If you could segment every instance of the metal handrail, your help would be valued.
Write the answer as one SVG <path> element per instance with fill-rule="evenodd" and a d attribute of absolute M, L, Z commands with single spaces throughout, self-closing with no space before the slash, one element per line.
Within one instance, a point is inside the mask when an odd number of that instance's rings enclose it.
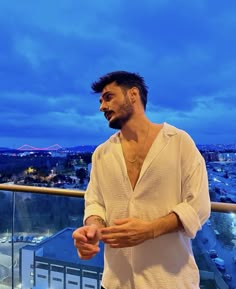
<path fill-rule="evenodd" d="M 2 190 L 7 191 L 22 192 L 31 193 L 35 193 L 57 195 L 70 196 L 75 197 L 79 197 L 83 198 L 84 196 L 84 191 L 80 190 L 73 190 L 57 188 L 47 187 L 30 186 L 20 185 L 4 184 L 0 184 L 0 191 Z"/>
<path fill-rule="evenodd" d="M 229 213 L 234 212 L 232 213 L 236 213 L 236 204 L 232 203 L 213 202 L 211 202 L 211 211 L 216 212 Z"/>
<path fill-rule="evenodd" d="M 9 191 L 19 192 L 34 193 L 57 195 L 61 195 L 71 197 L 79 197 L 83 198 L 84 196 L 84 191 L 80 190 L 72 190 L 66 189 L 42 187 L 30 186 L 19 185 L 7 184 L 0 184 L 0 190 Z M 215 202 L 211 202 L 211 211 L 216 212 L 228 213 L 232 212 L 236 213 L 236 204 L 230 203 Z"/>

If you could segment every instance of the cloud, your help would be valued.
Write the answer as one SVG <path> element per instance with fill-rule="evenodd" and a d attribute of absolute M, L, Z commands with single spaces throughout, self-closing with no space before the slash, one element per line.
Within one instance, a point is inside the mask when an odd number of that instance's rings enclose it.
<path fill-rule="evenodd" d="M 236 4 L 233 0 L 227 1 L 223 6 L 221 1 L 190 1 L 184 0 L 174 1 L 157 1 L 151 0 L 145 3 L 135 1 L 115 0 L 108 5 L 106 0 L 91 3 L 87 1 L 48 1 L 44 0 L 39 2 L 24 1 L 12 3 L 2 0 L 0 6 L 0 98 L 0 120 L 4 127 L 1 131 L 0 146 L 10 140 L 20 145 L 23 140 L 48 143 L 61 142 L 67 145 L 76 145 L 83 142 L 96 143 L 105 140 L 112 131 L 108 129 L 103 117 L 99 112 L 98 96 L 91 93 L 90 84 L 103 74 L 115 70 L 127 70 L 137 72 L 144 76 L 149 87 L 148 114 L 157 121 L 165 119 L 190 131 L 199 142 L 216 142 L 235 141 L 232 133 L 233 129 L 236 86 L 235 80 L 236 70 L 236 41 L 233 36 L 236 32 L 235 10 Z M 224 125 L 229 129 L 223 129 Z"/>
<path fill-rule="evenodd" d="M 236 108 L 235 106 L 231 106 L 226 102 L 217 103 L 215 100 L 215 96 L 210 97 L 208 96 L 207 98 L 203 97 L 199 100 L 194 109 L 188 112 L 167 109 L 165 110 L 159 109 L 156 107 L 151 107 L 148 113 L 149 117 L 155 122 L 167 122 L 187 131 L 192 136 L 196 143 L 201 144 L 211 144 L 222 143 L 222 139 L 224 139 L 225 143 L 230 143 L 232 144 L 236 142 L 236 128 L 234 124 L 235 122 Z"/>

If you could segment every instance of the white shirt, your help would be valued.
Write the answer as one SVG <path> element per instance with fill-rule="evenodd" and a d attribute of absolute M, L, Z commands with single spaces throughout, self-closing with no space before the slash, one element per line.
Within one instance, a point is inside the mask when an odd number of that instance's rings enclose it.
<path fill-rule="evenodd" d="M 95 150 L 93 155 L 91 177 L 85 196 L 85 214 L 84 219 L 92 215 L 97 215 L 104 219 L 108 226 L 113 224 L 114 219 L 133 217 L 145 220 L 152 220 L 165 215 L 174 211 L 179 217 L 185 230 L 163 235 L 155 239 L 146 241 L 138 246 L 118 249 L 105 246 L 104 269 L 102 284 L 108 289 L 199 289 L 199 272 L 194 259 L 191 246 L 191 240 L 210 214 L 210 203 L 207 174 L 204 160 L 190 137 L 187 133 L 165 123 L 154 141 L 144 161 L 139 178 L 133 191 L 128 175 L 118 133 L 112 136 Z"/>

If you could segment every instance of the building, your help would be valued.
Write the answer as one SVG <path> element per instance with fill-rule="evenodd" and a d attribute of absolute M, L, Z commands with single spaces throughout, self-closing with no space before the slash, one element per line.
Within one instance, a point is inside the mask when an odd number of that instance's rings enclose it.
<path fill-rule="evenodd" d="M 100 288 L 103 268 L 103 246 L 101 243 L 101 250 L 95 257 L 90 260 L 82 260 L 78 257 L 76 248 L 74 246 L 72 235 L 74 228 L 66 228 L 40 243 L 33 245 L 26 245 L 20 249 L 20 281 L 22 289 L 89 289 L 96 289 Z"/>

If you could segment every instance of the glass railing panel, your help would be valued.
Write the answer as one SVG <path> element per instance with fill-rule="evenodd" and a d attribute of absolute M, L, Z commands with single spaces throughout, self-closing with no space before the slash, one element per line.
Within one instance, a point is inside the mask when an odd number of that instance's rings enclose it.
<path fill-rule="evenodd" d="M 5 289 L 12 288 L 12 282 L 14 274 L 13 271 L 12 266 L 14 263 L 13 258 L 14 252 L 13 250 L 14 246 L 12 243 L 13 230 L 12 223 L 13 225 L 12 212 L 13 212 L 12 208 L 13 193 L 6 191 L 0 191 L 0 288 Z"/>
<path fill-rule="evenodd" d="M 216 288 L 223 289 L 232 289 L 236 288 L 236 213 L 220 213 L 212 212 L 210 217 L 203 227 L 201 231 L 199 231 L 193 243 L 194 254 L 201 273 L 201 285 L 206 289 Z"/>
<path fill-rule="evenodd" d="M 11 288 L 34 289 L 38 288 L 42 289 L 55 288 L 82 288 L 82 284 L 94 286 L 99 289 L 100 278 L 103 268 L 103 248 L 98 256 L 91 261 L 85 262 L 79 259 L 73 242 L 72 235 L 73 230 L 82 225 L 83 220 L 84 204 L 83 198 L 51 195 L 47 194 L 23 193 L 13 193 L 14 206 L 11 209 L 6 211 L 6 215 L 1 212 L 1 216 L 9 221 L 9 226 L 5 228 L 4 232 L 1 239 L 3 243 L 0 243 L 0 252 L 10 258 L 0 259 L 8 268 L 8 272 L 2 268 L 1 273 L 6 278 L 1 278 L 0 283 L 0 288 L 10 289 Z M 7 207 L 7 201 L 5 200 L 5 204 Z M 12 263 L 14 263 L 12 271 Z M 92 277 L 89 280 L 88 276 Z"/>
<path fill-rule="evenodd" d="M 1 223 L 0 252 L 1 274 L 0 289 L 18 288 L 33 289 L 64 288 L 68 289 L 79 288 L 100 288 L 100 283 L 103 267 L 103 248 L 98 256 L 89 261 L 80 260 L 75 249 L 71 235 L 74 229 L 82 225 L 84 206 L 84 198 L 48 194 L 9 192 L 1 191 L 0 214 Z M 212 212 L 211 216 L 193 241 L 193 250 L 201 275 L 201 288 L 210 289 L 236 289 L 236 214 L 228 213 Z"/>

